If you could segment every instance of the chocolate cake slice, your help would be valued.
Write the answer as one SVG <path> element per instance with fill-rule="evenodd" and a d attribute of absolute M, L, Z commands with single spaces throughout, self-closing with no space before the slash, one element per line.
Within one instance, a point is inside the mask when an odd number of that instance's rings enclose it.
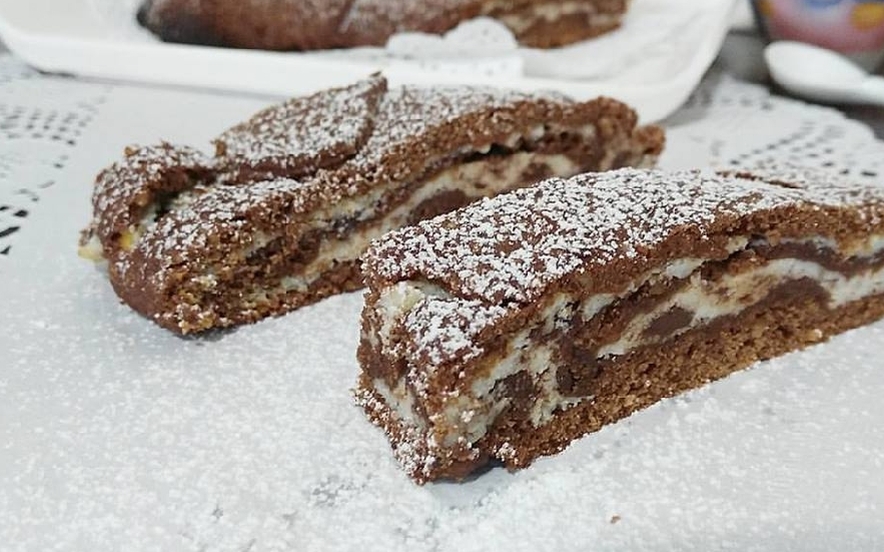
<path fill-rule="evenodd" d="M 462 206 L 473 200 L 531 184 L 550 176 L 653 164 L 663 145 L 663 133 L 658 127 L 637 127 L 635 113 L 626 105 L 607 98 L 578 103 L 556 94 L 526 94 L 492 89 L 463 87 L 437 88 L 401 87 L 388 90 L 384 78 L 376 76 L 351 86 L 294 99 L 261 112 L 217 137 L 215 158 L 205 157 L 190 148 L 168 145 L 130 149 L 123 160 L 99 174 L 94 195 L 94 222 L 83 238 L 84 253 L 108 258 L 110 279 L 118 295 L 134 309 L 174 332 L 188 333 L 256 321 L 363 285 L 358 260 L 370 241 L 388 231 Z"/>
<path fill-rule="evenodd" d="M 358 357 L 362 368 L 356 396 L 372 421 L 384 429 L 403 468 L 418 484 L 441 478 L 461 478 L 492 459 L 517 469 L 565 448 L 571 441 L 660 400 L 727 375 L 754 362 L 827 340 L 830 336 L 884 317 L 884 189 L 845 183 L 825 175 L 781 172 L 728 174 L 626 170 L 549 180 L 386 235 L 365 253 L 366 295 Z"/>
<path fill-rule="evenodd" d="M 629 4 L 627 0 L 301 0 L 146 0 L 138 10 L 137 20 L 164 41 L 231 47 L 278 50 L 310 50 L 384 45 L 394 33 L 412 31 L 441 34 L 462 22 L 480 16 L 494 17 L 510 28 L 521 44 L 542 48 L 561 46 L 596 36 L 619 27 Z"/>

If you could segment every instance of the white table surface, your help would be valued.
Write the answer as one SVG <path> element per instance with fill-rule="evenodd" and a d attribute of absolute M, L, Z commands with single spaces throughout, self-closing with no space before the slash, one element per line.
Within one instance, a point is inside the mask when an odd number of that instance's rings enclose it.
<path fill-rule="evenodd" d="M 211 340 L 179 340 L 120 306 L 100 271 L 73 256 L 76 233 L 88 219 L 90 179 L 128 143 L 167 139 L 205 144 L 212 135 L 263 105 L 259 99 L 176 90 L 90 83 L 40 76 L 14 66 L 11 84 L 0 84 L 0 104 L 22 113 L 0 132 L 0 175 L 0 223 L 21 227 L 0 243 L 0 289 L 5 290 L 0 355 L 0 550 L 175 550 L 256 552 L 260 550 L 740 550 L 775 551 L 884 550 L 884 400 L 884 322 L 841 336 L 824 345 L 758 365 L 725 380 L 645 410 L 513 475 L 496 469 L 469 483 L 414 486 L 396 467 L 384 437 L 367 423 L 348 395 L 357 369 L 353 358 L 361 296 L 351 294 Z M 660 164 L 667 168 L 747 165 L 772 159 L 810 162 L 884 185 L 884 146 L 864 127 L 830 111 L 769 96 L 766 89 L 744 84 L 720 71 L 740 64 L 728 52 L 685 107 L 665 122 L 670 144 Z"/>

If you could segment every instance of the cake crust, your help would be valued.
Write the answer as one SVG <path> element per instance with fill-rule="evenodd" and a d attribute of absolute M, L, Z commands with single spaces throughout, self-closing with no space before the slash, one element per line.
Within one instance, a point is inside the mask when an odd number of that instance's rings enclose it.
<path fill-rule="evenodd" d="M 562 449 L 574 439 L 663 398 L 723 377 L 756 361 L 826 340 L 830 336 L 884 316 L 884 190 L 855 185 L 822 174 L 776 173 L 706 174 L 624 170 L 544 182 L 393 233 L 374 245 L 365 256 L 367 291 L 358 356 L 362 369 L 356 396 L 372 421 L 384 428 L 405 471 L 419 483 L 441 478 L 460 478 L 492 459 L 515 469 Z"/>

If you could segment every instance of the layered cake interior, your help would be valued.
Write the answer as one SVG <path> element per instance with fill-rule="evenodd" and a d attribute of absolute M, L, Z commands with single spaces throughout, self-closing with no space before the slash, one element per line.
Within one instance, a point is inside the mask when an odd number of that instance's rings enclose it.
<path fill-rule="evenodd" d="M 136 17 L 141 24 L 165 41 L 246 48 L 281 50 L 310 50 L 384 45 L 393 34 L 405 32 L 443 33 L 470 19 L 482 16 L 495 18 L 508 27 L 521 44 L 532 47 L 547 48 L 561 46 L 600 35 L 619 27 L 630 3 L 626 0 L 323 0 L 144 0 Z"/>
<path fill-rule="evenodd" d="M 358 356 L 362 369 L 356 396 L 372 421 L 385 430 L 405 471 L 419 483 L 442 478 L 460 479 L 492 460 L 515 470 L 566 447 L 571 441 L 661 399 L 715 380 L 757 361 L 823 341 L 830 336 L 884 317 L 884 189 L 843 183 L 827 175 L 780 172 L 730 174 L 672 173 L 626 169 L 603 174 L 557 179 L 491 199 L 386 236 L 366 253 L 365 269 L 368 287 Z"/>
<path fill-rule="evenodd" d="M 99 175 L 93 200 L 95 220 L 83 239 L 84 251 L 109 259 L 109 275 L 116 291 L 128 304 L 166 328 L 185 333 L 258 320 L 363 285 L 358 260 L 370 241 L 389 231 L 457 208 L 477 199 L 526 186 L 550 176 L 653 164 L 664 143 L 659 127 L 637 127 L 635 113 L 624 104 L 605 98 L 578 103 L 561 96 L 462 87 L 448 88 L 388 87 L 383 77 L 376 76 L 351 86 L 296 99 L 268 109 L 217 137 L 215 157 L 203 156 L 191 148 L 168 145 L 129 149 L 125 158 Z"/>

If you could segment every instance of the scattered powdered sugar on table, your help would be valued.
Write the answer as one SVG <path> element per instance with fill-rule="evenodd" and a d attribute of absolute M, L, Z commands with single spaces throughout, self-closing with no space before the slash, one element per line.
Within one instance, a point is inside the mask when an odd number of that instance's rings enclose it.
<path fill-rule="evenodd" d="M 580 441 L 561 454 L 512 475 L 498 468 L 468 483 L 415 486 L 400 471 L 383 436 L 365 420 L 348 393 L 357 369 L 352 354 L 356 346 L 361 298 L 356 294 L 334 298 L 285 318 L 272 320 L 209 339 L 179 339 L 120 307 L 95 269 L 72 259 L 63 261 L 35 287 L 26 274 L 7 278 L 11 324 L 0 340 L 11 361 L 0 378 L 2 404 L 0 498 L 4 514 L 0 540 L 8 550 L 349 550 L 485 550 L 503 545 L 510 550 L 573 549 L 631 550 L 688 549 L 782 550 L 797 542 L 802 550 L 828 550 L 833 543 L 855 550 L 871 550 L 884 544 L 878 527 L 863 524 L 880 507 L 884 489 L 879 473 L 884 412 L 878 391 L 882 382 L 876 359 L 884 336 L 881 324 L 840 337 L 829 344 L 771 362 L 675 400 L 667 401 Z M 36 254 L 33 261 L 48 262 L 47 254 Z"/>

